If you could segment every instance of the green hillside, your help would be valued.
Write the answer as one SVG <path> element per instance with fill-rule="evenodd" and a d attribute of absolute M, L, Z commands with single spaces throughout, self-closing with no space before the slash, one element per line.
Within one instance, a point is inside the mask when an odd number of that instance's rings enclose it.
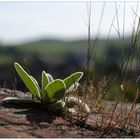
<path fill-rule="evenodd" d="M 42 40 L 32 41 L 30 42 L 17 45 L 7 46 L 1 46 L 0 49 L 0 80 L 2 84 L 5 80 L 8 81 L 15 78 L 16 76 L 13 64 L 16 61 L 22 64 L 29 71 L 35 75 L 39 79 L 40 74 L 43 69 L 49 72 L 54 74 L 55 77 L 64 77 L 70 74 L 71 72 L 82 69 L 84 68 L 87 60 L 87 40 L 84 39 L 71 41 L 64 41 L 50 39 L 46 39 Z M 119 68 L 119 64 L 121 60 L 122 45 L 125 50 L 125 52 L 128 52 L 128 48 L 130 47 L 129 42 L 130 42 L 128 38 L 122 43 L 120 40 L 116 39 L 111 39 L 107 41 L 106 39 L 101 39 L 97 41 L 94 50 L 94 55 L 95 62 L 92 66 L 97 69 L 95 70 L 97 71 L 96 75 L 100 77 L 105 74 L 110 73 L 114 71 L 114 67 L 117 71 Z"/>

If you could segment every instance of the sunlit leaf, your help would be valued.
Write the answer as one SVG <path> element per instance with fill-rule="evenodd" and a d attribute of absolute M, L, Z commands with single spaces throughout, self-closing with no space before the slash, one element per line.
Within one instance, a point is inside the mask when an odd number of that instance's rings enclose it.
<path fill-rule="evenodd" d="M 50 84 L 53 80 L 54 82 L 54 80 L 51 74 L 47 73 L 46 72 L 48 79 L 48 80 Z"/>
<path fill-rule="evenodd" d="M 66 86 L 66 89 L 69 89 L 72 85 L 76 83 L 82 78 L 83 74 L 83 72 L 77 72 L 71 75 L 65 79 L 63 80 Z"/>
<path fill-rule="evenodd" d="M 38 84 L 36 80 L 31 76 L 27 74 L 27 72 L 20 66 L 21 65 L 15 62 L 15 64 L 14 62 L 15 68 L 20 77 L 23 81 L 27 87 L 30 91 L 35 97 L 40 98 L 40 90 L 38 86 L 36 85 Z"/>
<path fill-rule="evenodd" d="M 39 88 L 40 91 L 40 89 L 39 85 L 37 81 L 33 76 L 29 75 L 31 79 L 35 82 L 36 86 Z"/>
<path fill-rule="evenodd" d="M 64 82 L 62 80 L 58 79 L 56 80 L 55 80 L 47 86 L 46 87 L 45 89 L 48 96 L 51 102 L 52 99 L 53 100 L 59 100 L 64 97 L 65 92 L 66 88 Z"/>
<path fill-rule="evenodd" d="M 45 90 L 45 87 L 49 84 L 49 80 L 48 75 L 45 71 L 42 71 L 42 95 L 43 101 L 46 101 L 48 98 L 47 94 Z"/>
<path fill-rule="evenodd" d="M 78 88 L 79 84 L 77 81 L 76 83 L 69 87 L 66 91 L 66 93 L 70 93 L 73 92 Z"/>

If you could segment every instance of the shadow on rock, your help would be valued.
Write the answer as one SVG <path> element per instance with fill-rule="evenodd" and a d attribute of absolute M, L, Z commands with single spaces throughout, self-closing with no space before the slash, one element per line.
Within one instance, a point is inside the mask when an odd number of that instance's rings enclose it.
<path fill-rule="evenodd" d="M 38 123 L 45 122 L 52 123 L 53 121 L 56 117 L 56 115 L 55 115 L 50 112 L 44 111 L 46 110 L 32 109 L 28 109 L 26 110 L 15 112 L 13 113 L 17 114 L 22 115 L 20 114 L 25 114 L 28 121 L 30 121 L 32 123 Z"/>
<path fill-rule="evenodd" d="M 49 111 L 43 106 L 40 104 L 36 103 L 32 103 L 30 104 L 26 105 L 28 104 L 20 105 L 21 106 L 14 104 L 2 104 L 2 106 L 6 108 L 16 109 L 18 110 L 13 112 L 13 113 L 19 115 L 26 115 L 26 119 L 32 123 L 38 123 L 45 122 L 52 123 L 55 118 L 59 116 L 62 116 L 62 112 L 60 111 L 53 112 Z"/>
<path fill-rule="evenodd" d="M 7 108 L 11 108 L 22 109 L 31 109 L 29 108 L 33 109 L 31 108 L 36 109 L 45 109 L 43 105 L 38 102 L 34 102 L 22 103 L 20 101 L 20 104 L 16 102 L 8 103 L 6 103 L 2 102 L 2 106 Z"/>

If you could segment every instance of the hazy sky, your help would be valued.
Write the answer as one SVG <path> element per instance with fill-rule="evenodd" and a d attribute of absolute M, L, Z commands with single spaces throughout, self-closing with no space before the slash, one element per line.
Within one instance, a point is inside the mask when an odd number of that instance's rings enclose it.
<path fill-rule="evenodd" d="M 8 44 L 8 43 L 12 43 L 28 41 L 32 39 L 51 37 L 62 39 L 75 39 L 80 37 L 87 36 L 87 18 L 88 20 L 87 11 L 87 2 L 0 2 L 0 42 Z M 92 6 L 91 23 L 92 28 L 91 29 L 92 35 L 95 35 L 98 31 L 101 36 L 107 36 L 114 16 L 116 12 L 116 9 L 118 9 L 118 22 L 117 19 L 117 14 L 115 17 L 111 31 L 111 36 L 117 35 L 116 30 L 120 29 L 120 34 L 123 35 L 123 25 L 124 27 L 124 36 L 131 32 L 133 27 L 133 23 L 135 18 L 136 7 L 138 8 L 137 15 L 140 16 L 140 10 L 138 2 L 125 2 L 125 4 L 122 2 L 117 2 L 115 7 L 115 2 L 92 2 Z M 102 22 L 99 31 L 98 29 L 100 18 L 101 12 L 103 9 L 104 5 L 104 10 L 102 18 Z M 125 24 L 123 24 L 124 14 L 124 5 L 125 7 Z M 119 24 L 119 28 L 118 26 L 117 22 Z"/>

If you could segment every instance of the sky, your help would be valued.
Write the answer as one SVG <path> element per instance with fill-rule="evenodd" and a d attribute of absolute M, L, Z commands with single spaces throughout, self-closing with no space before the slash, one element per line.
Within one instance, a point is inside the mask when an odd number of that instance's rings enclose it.
<path fill-rule="evenodd" d="M 0 42 L 4 44 L 12 44 L 24 42 L 29 41 L 35 39 L 48 38 L 52 38 L 66 40 L 76 39 L 80 38 L 87 37 L 87 27 L 89 14 L 88 13 L 89 7 L 89 3 L 84 1 L 80 2 L 38 2 L 26 2 L 28 1 L 22 2 L 19 1 L 15 2 L 5 2 L 0 1 Z M 140 17 L 140 12 L 139 3 L 135 2 L 95 2 L 91 2 L 91 35 L 94 36 L 98 35 L 101 37 L 107 37 L 109 33 L 111 27 L 110 37 L 118 36 L 118 30 L 122 37 L 127 35 L 131 33 L 134 26 L 135 18 L 137 14 L 136 23 L 136 27 L 138 20 L 139 15 Z M 125 8 L 125 15 L 124 12 L 124 6 Z M 101 19 L 101 13 L 103 14 Z M 116 11 L 117 8 L 117 13 Z"/>

